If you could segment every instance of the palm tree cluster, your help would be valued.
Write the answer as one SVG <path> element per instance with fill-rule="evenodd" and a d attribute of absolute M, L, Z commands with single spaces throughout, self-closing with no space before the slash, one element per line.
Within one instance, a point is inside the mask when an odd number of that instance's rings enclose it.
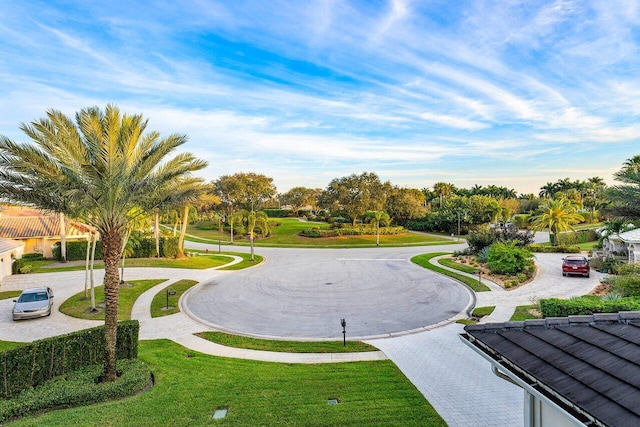
<path fill-rule="evenodd" d="M 77 218 L 91 225 L 100 233 L 105 270 L 105 350 L 104 377 L 108 382 L 116 379 L 116 347 L 117 313 L 120 278 L 118 271 L 118 264 L 124 249 L 131 222 L 143 212 L 150 212 L 159 207 L 183 203 L 198 197 L 200 180 L 191 174 L 206 167 L 206 162 L 195 158 L 192 154 L 183 153 L 167 158 L 188 139 L 185 135 L 174 134 L 161 138 L 159 132 L 147 131 L 148 120 L 139 115 L 122 114 L 116 106 L 108 105 L 104 110 L 94 107 L 85 108 L 75 114 L 75 120 L 56 110 L 48 110 L 45 117 L 19 127 L 29 138 L 30 142 L 18 143 L 0 136 L 0 198 L 6 201 L 60 213 L 72 218 Z"/>

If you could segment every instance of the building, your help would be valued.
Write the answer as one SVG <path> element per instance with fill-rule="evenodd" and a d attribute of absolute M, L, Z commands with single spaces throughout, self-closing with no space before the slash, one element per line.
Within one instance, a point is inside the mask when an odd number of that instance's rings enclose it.
<path fill-rule="evenodd" d="M 496 375 L 521 387 L 524 391 L 524 427 L 615 426 L 640 426 L 640 321 L 640 312 L 625 312 L 613 314 L 596 314 L 589 316 L 570 316 L 566 318 L 551 318 L 493 324 L 468 325 L 460 336 L 463 342 L 488 361 Z"/>
<path fill-rule="evenodd" d="M 48 258 L 52 258 L 52 247 L 55 243 L 60 242 L 60 219 L 58 215 L 42 215 L 38 216 L 26 216 L 8 217 L 4 216 L 0 217 L 0 238 L 11 239 L 24 242 L 24 253 L 39 253 Z M 84 224 L 71 220 L 67 219 L 66 224 L 66 241 L 83 240 L 88 240 L 90 233 L 90 228 Z"/>
<path fill-rule="evenodd" d="M 8 239 L 0 238 L 0 282 L 5 277 L 12 274 L 12 266 L 13 260 L 21 257 L 23 253 L 25 245 L 24 242 Z"/>

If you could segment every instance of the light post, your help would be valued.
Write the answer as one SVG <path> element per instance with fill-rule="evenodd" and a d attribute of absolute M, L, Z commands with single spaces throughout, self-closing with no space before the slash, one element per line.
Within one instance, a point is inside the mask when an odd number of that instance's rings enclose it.
<path fill-rule="evenodd" d="M 343 329 L 343 346 L 346 346 L 346 321 L 343 317 L 343 319 L 341 319 L 341 325 Z"/>
<path fill-rule="evenodd" d="M 458 241 L 460 240 L 461 226 L 460 210 L 459 212 L 458 210 L 457 215 L 457 220 L 458 230 L 457 237 Z"/>
<path fill-rule="evenodd" d="M 478 276 L 478 284 L 480 285 L 482 284 L 481 280 L 482 272 L 481 270 L 477 270 L 476 273 Z"/>

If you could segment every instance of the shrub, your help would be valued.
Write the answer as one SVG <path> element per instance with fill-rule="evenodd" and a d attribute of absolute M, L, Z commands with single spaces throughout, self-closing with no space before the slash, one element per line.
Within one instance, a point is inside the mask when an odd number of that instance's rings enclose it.
<path fill-rule="evenodd" d="M 323 237 L 333 237 L 345 235 L 376 235 L 376 230 L 375 226 L 359 226 L 357 227 L 344 227 L 328 229 L 321 229 L 317 227 L 313 227 L 309 229 L 304 230 L 299 233 L 301 236 L 314 238 Z M 380 227 L 380 235 L 389 235 L 401 233 L 405 231 L 403 227 L 395 226 L 397 227 Z"/>
<path fill-rule="evenodd" d="M 558 235 L 558 243 L 562 245 L 572 245 L 594 241 L 598 240 L 598 233 L 594 230 L 590 229 L 588 230 L 582 230 L 574 232 L 566 233 L 562 233 Z"/>
<path fill-rule="evenodd" d="M 38 253 L 32 253 L 30 254 L 22 254 L 24 255 L 20 258 L 23 259 L 25 261 L 35 261 L 44 260 L 46 259 L 42 254 Z"/>
<path fill-rule="evenodd" d="M 263 209 L 262 211 L 266 213 L 269 218 L 283 218 L 288 216 L 288 215 L 292 213 L 290 210 L 280 209 Z"/>
<path fill-rule="evenodd" d="M 580 247 L 576 246 L 564 246 L 566 245 L 551 246 L 536 244 L 531 244 L 526 248 L 532 252 L 547 253 L 580 253 L 581 251 Z"/>
<path fill-rule="evenodd" d="M 160 237 L 160 256 L 168 258 L 175 258 L 178 253 L 178 247 L 179 237 Z"/>
<path fill-rule="evenodd" d="M 528 229 L 529 225 L 529 221 L 530 215 L 528 214 L 517 214 L 512 217 L 512 222 L 520 229 Z"/>
<path fill-rule="evenodd" d="M 9 398 L 24 390 L 28 389 L 57 376 L 62 375 L 83 367 L 101 363 L 104 358 L 104 326 L 103 326 L 36 341 L 2 352 L 2 363 L 0 367 L 2 386 L 0 393 L 5 398 Z M 117 336 L 117 359 L 136 359 L 138 352 L 138 337 L 139 325 L 138 320 L 119 322 Z"/>
<path fill-rule="evenodd" d="M 21 258 L 20 258 L 13 261 L 12 266 L 12 274 L 19 274 L 21 269 L 24 267 L 25 263 L 25 261 Z"/>
<path fill-rule="evenodd" d="M 66 241 L 66 258 L 68 261 L 81 260 L 85 260 L 88 241 L 84 240 L 85 241 Z M 53 246 L 52 250 L 52 254 L 53 258 L 57 260 L 61 260 L 61 256 L 60 243 L 58 242 Z M 102 246 L 99 240 L 96 245 L 95 259 L 102 259 Z"/>
<path fill-rule="evenodd" d="M 487 266 L 493 274 L 515 275 L 530 270 L 526 267 L 533 264 L 532 255 L 528 250 L 517 247 L 515 242 L 502 243 L 498 242 L 490 246 L 487 257 Z"/>
<path fill-rule="evenodd" d="M 467 242 L 472 253 L 477 253 L 481 251 L 492 244 L 496 241 L 496 235 L 490 231 L 481 230 L 479 231 L 472 232 L 468 235 Z"/>
<path fill-rule="evenodd" d="M 144 362 L 136 360 L 119 360 L 116 367 L 122 373 L 116 381 L 96 383 L 95 379 L 101 374 L 102 365 L 97 365 L 81 368 L 69 374 L 65 374 L 54 378 L 33 389 L 27 389 L 11 399 L 3 401 L 0 407 L 0 422 L 7 421 L 43 410 L 48 409 L 94 403 L 126 397 L 132 395 L 141 390 L 149 384 L 151 375 L 150 369 Z"/>
<path fill-rule="evenodd" d="M 632 274 L 622 275 L 614 276 L 609 278 L 609 282 L 611 285 L 614 292 L 619 294 L 623 296 L 640 296 L 640 275 Z"/>
<path fill-rule="evenodd" d="M 543 317 L 565 317 L 571 315 L 590 315 L 596 313 L 616 313 L 622 311 L 635 311 L 640 310 L 640 298 L 636 297 L 628 297 L 610 301 L 604 301 L 599 298 L 586 298 L 582 297 L 568 300 L 558 299 L 553 298 L 540 300 L 540 309 Z"/>

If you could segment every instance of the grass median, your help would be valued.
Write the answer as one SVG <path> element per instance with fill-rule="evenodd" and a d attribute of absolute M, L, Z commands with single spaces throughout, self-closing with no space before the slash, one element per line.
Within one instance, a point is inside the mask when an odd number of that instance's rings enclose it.
<path fill-rule="evenodd" d="M 316 342 L 268 340 L 234 335 L 213 331 L 209 331 L 196 334 L 200 337 L 216 343 L 230 347 L 258 350 L 279 352 L 302 353 L 333 353 L 364 352 L 377 351 L 377 347 L 358 341 L 347 341 L 345 346 L 342 341 L 324 341 Z"/>
<path fill-rule="evenodd" d="M 432 264 L 431 264 L 430 260 L 436 257 L 450 254 L 447 252 L 433 252 L 435 253 L 430 253 L 418 255 L 411 258 L 411 261 L 420 266 L 455 279 L 465 284 L 476 292 L 480 292 L 491 291 L 485 284 L 479 283 L 477 279 L 468 277 L 463 275 Z"/>
<path fill-rule="evenodd" d="M 152 318 L 164 316 L 180 312 L 178 302 L 183 293 L 198 283 L 197 281 L 184 279 L 169 285 L 164 289 L 158 292 L 153 299 L 151 306 L 151 316 Z M 167 290 L 171 291 L 175 291 L 175 294 L 168 296 L 169 308 L 167 308 Z"/>
<path fill-rule="evenodd" d="M 130 320 L 131 316 L 131 312 L 136 299 L 147 290 L 167 280 L 168 279 L 157 279 L 155 280 L 143 280 L 129 281 L 127 285 L 121 286 L 119 292 L 118 315 L 118 320 Z M 91 305 L 90 299 L 85 298 L 84 291 L 74 295 L 62 303 L 59 310 L 63 313 L 73 317 L 91 320 L 104 320 L 104 309 L 94 313 L 89 312 Z M 94 288 L 96 305 L 104 304 L 104 286 L 101 285 Z"/>

